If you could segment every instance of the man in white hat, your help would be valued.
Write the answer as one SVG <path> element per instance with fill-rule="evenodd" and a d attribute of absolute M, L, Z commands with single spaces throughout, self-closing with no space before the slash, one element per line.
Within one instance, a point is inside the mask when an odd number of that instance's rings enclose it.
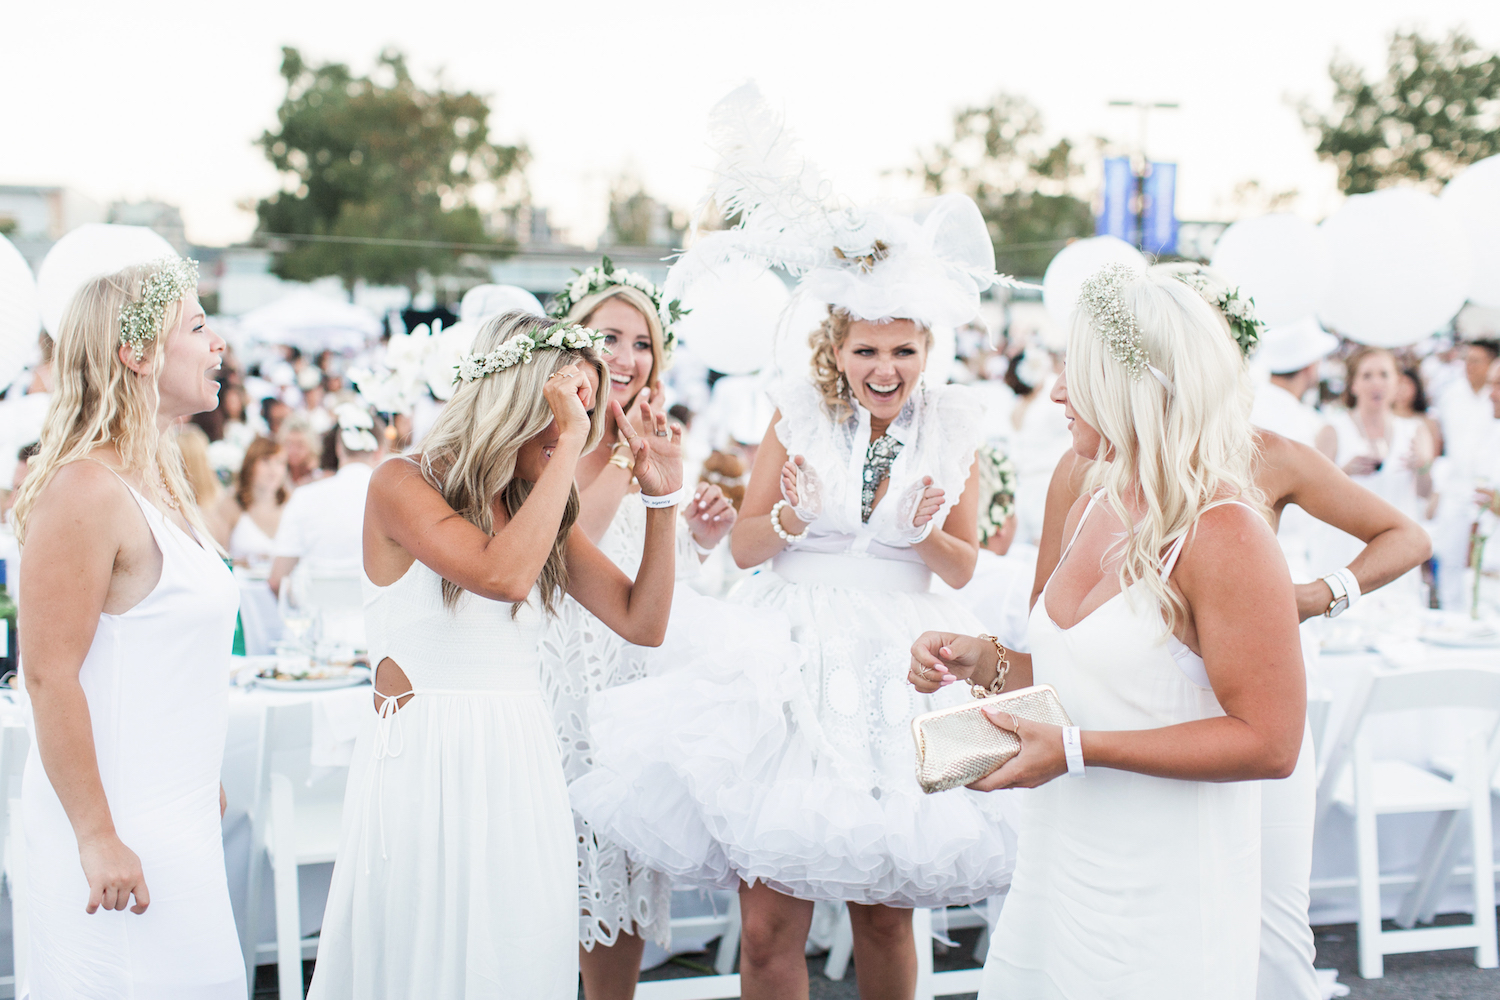
<path fill-rule="evenodd" d="M 1270 327 L 1263 334 L 1253 360 L 1256 365 L 1271 372 L 1269 381 L 1257 388 L 1251 415 L 1252 424 L 1303 444 L 1317 448 L 1332 460 L 1337 449 L 1336 436 L 1316 410 L 1301 400 L 1307 391 L 1317 385 L 1320 361 L 1338 347 L 1338 339 L 1322 329 L 1314 318 L 1307 317 L 1294 322 Z"/>

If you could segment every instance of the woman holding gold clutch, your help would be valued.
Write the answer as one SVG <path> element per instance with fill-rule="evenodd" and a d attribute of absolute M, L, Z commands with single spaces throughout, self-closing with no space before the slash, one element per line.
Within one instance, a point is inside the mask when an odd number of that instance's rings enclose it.
<path fill-rule="evenodd" d="M 1022 819 L 1015 878 L 991 947 L 982 997 L 1255 997 L 1259 934 L 1259 789 L 1250 780 L 1286 776 L 1295 765 L 1306 710 L 1294 590 L 1254 481 L 1247 384 L 1235 344 L 1221 334 L 1212 306 L 1168 272 L 1155 268 L 1142 275 L 1112 265 L 1086 282 L 1070 338 L 1068 369 L 1053 394 L 1065 405 L 1076 453 L 1095 460 L 1090 493 L 1069 514 L 1065 555 L 1031 614 L 1031 658 L 1013 655 L 1012 683 L 1053 685 L 1077 727 L 1048 726 L 995 713 L 990 721 L 1020 736 L 1021 752 L 973 788 L 1034 787 Z M 993 647 L 972 637 L 927 632 L 913 645 L 911 679 L 923 691 L 963 678 L 986 684 L 997 658 Z"/>

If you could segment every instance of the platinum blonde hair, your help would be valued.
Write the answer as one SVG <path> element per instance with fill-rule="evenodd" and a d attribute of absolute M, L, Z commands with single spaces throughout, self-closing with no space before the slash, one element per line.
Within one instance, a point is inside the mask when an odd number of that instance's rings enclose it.
<path fill-rule="evenodd" d="M 614 298 L 622 299 L 643 316 L 647 326 L 652 346 L 652 367 L 645 386 L 653 390 L 653 397 L 660 381 L 668 366 L 668 360 L 665 354 L 664 335 L 660 317 L 649 296 L 638 289 L 627 285 L 614 285 L 585 297 L 572 306 L 563 319 L 564 323 L 591 326 L 588 320 L 603 303 Z"/>
<path fill-rule="evenodd" d="M 189 298 L 185 297 L 165 308 L 160 332 L 141 344 L 144 373 L 138 374 L 121 360 L 121 311 L 142 300 L 144 283 L 156 268 L 141 264 L 85 283 L 70 299 L 58 330 L 54 357 L 55 389 L 45 416 L 37 453 L 15 501 L 14 518 L 17 538 L 24 543 L 27 523 L 38 499 L 61 467 L 89 457 L 96 448 L 113 446 L 125 471 L 138 473 L 154 483 L 158 473 L 180 505 L 181 512 L 203 544 L 218 547 L 205 524 L 184 470 L 182 455 L 173 434 L 163 434 L 156 423 L 160 399 L 159 386 L 167 342 L 181 320 Z"/>
<path fill-rule="evenodd" d="M 1068 398 L 1078 417 L 1101 434 L 1100 450 L 1087 478 L 1090 493 L 1102 488 L 1119 519 L 1128 526 L 1119 573 L 1122 592 L 1140 582 L 1160 608 L 1169 632 L 1175 628 L 1186 608 L 1161 575 L 1163 553 L 1175 540 L 1190 531 L 1205 507 L 1218 499 L 1243 499 L 1268 518 L 1269 510 L 1252 474 L 1258 451 L 1249 415 L 1253 392 L 1246 365 L 1218 310 L 1162 266 L 1155 266 L 1121 286 L 1122 305 L 1136 319 L 1150 363 L 1163 371 L 1174 389 L 1170 392 L 1152 376 L 1134 377 L 1110 351 L 1086 309 L 1076 311 L 1070 333 L 1067 372 Z M 1143 504 L 1145 516 L 1136 524 L 1130 509 Z"/>
<path fill-rule="evenodd" d="M 533 485 L 514 476 L 519 448 L 548 428 L 554 417 L 544 395 L 544 385 L 553 373 L 570 364 L 593 368 L 600 385 L 584 450 L 591 450 L 602 436 L 609 381 L 604 362 L 594 350 L 536 349 L 529 363 L 518 364 L 476 380 L 460 382 L 421 446 L 420 465 L 424 478 L 459 515 L 492 536 L 494 532 L 493 502 L 498 496 L 510 517 L 517 515 Z M 571 491 L 556 538 L 538 580 L 545 612 L 555 613 L 556 600 L 567 588 L 565 544 L 580 507 L 576 485 Z M 520 312 L 507 312 L 487 320 L 476 334 L 472 353 L 486 354 L 514 337 L 534 334 L 552 326 L 555 321 Z M 454 609 L 463 589 L 446 579 L 442 582 L 444 606 Z"/>

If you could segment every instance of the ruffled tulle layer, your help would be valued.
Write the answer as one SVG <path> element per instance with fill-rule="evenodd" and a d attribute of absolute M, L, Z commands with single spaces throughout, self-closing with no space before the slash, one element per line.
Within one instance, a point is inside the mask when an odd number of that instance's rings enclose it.
<path fill-rule="evenodd" d="M 910 718 L 937 705 L 905 684 L 910 642 L 925 628 L 978 633 L 980 625 L 947 597 L 794 584 L 766 572 L 744 582 L 730 605 L 697 597 L 676 609 L 667 643 L 647 652 L 647 678 L 598 693 L 589 708 L 597 768 L 569 786 L 573 807 L 597 829 L 651 866 L 686 884 L 722 888 L 757 880 L 795 897 L 905 906 L 961 904 L 992 896 L 1007 886 L 1013 865 L 1018 792 L 982 794 L 962 789 L 926 796 L 917 785 Z M 951 702 L 967 695 L 950 689 L 941 700 Z"/>

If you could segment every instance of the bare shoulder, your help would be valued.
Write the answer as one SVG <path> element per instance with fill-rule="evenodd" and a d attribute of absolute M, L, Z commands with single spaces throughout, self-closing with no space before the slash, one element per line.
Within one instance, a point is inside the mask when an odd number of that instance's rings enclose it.
<path fill-rule="evenodd" d="M 98 461 L 78 460 L 59 467 L 38 495 L 35 510 L 39 513 L 44 510 L 56 511 L 67 516 L 81 516 L 88 520 L 110 517 L 134 504 L 128 489 L 116 474 Z"/>
<path fill-rule="evenodd" d="M 418 459 L 414 457 L 403 456 L 389 459 L 379 464 L 373 471 L 370 482 L 370 491 L 394 496 L 398 495 L 419 485 L 429 492 L 433 491 L 431 484 L 425 479 Z"/>
<path fill-rule="evenodd" d="M 1274 551 L 1280 560 L 1280 549 L 1274 532 L 1264 517 L 1255 509 L 1240 503 L 1224 503 L 1205 511 L 1200 517 L 1183 555 L 1183 564 L 1213 561 L 1220 563 L 1241 558 L 1257 559 Z"/>

